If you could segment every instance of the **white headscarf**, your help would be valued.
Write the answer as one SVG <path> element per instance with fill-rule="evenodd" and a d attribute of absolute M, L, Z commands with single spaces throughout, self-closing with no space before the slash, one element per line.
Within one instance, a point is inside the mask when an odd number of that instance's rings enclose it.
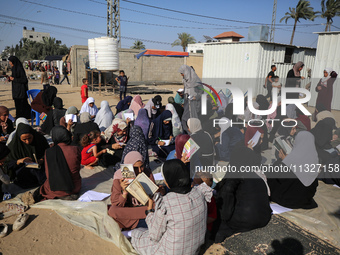
<path fill-rule="evenodd" d="M 21 117 L 17 119 L 15 123 L 16 125 L 17 128 L 19 124 L 22 123 L 28 125 L 30 125 L 29 121 L 25 118 Z M 8 145 L 12 140 L 16 132 L 16 130 L 14 130 L 9 136 L 7 141 L 6 143 L 7 147 Z"/>
<path fill-rule="evenodd" d="M 180 119 L 176 111 L 174 106 L 171 104 L 167 104 L 165 109 L 170 111 L 172 114 L 172 120 L 171 118 L 173 129 L 173 134 L 175 138 L 178 134 L 179 134 L 183 132 L 183 130 Z"/>
<path fill-rule="evenodd" d="M 312 133 L 305 131 L 301 131 L 296 135 L 294 145 L 292 151 L 288 154 L 282 162 L 287 166 L 291 168 L 292 172 L 294 170 L 296 171 L 294 173 L 304 186 L 308 187 L 312 184 L 319 174 L 318 171 L 310 171 L 313 165 L 318 165 L 318 154 L 316 150 L 315 143 L 315 139 Z M 310 169 L 303 167 L 303 170 L 297 167 L 301 165 L 304 166 L 309 164 Z"/>
<path fill-rule="evenodd" d="M 156 114 L 157 112 L 157 110 L 152 108 L 154 105 L 153 100 L 152 102 L 152 98 L 151 98 L 144 107 L 144 110 L 145 108 L 148 112 L 148 117 L 151 118 L 152 116 L 152 114 Z"/>
<path fill-rule="evenodd" d="M 326 77 L 323 76 L 321 79 L 321 84 L 326 87 L 327 87 L 327 82 L 331 77 L 331 75 L 330 75 L 333 70 L 332 68 L 325 68 L 324 71 L 326 71 L 328 74 L 328 76 Z"/>
<path fill-rule="evenodd" d="M 189 118 L 187 122 L 187 124 L 190 130 L 191 134 L 194 134 L 202 129 L 201 122 L 198 118 Z"/>
<path fill-rule="evenodd" d="M 81 108 L 80 113 L 80 114 L 84 112 L 88 112 L 92 116 L 97 114 L 98 110 L 97 106 L 94 104 L 93 107 L 90 107 L 89 105 L 90 103 L 95 103 L 95 101 L 93 97 L 89 97 L 84 103 Z"/>
<path fill-rule="evenodd" d="M 222 117 L 221 120 L 223 120 L 223 124 L 221 123 L 219 123 L 220 129 L 221 129 L 220 132 L 220 143 L 222 146 L 222 136 L 223 132 L 227 130 L 231 125 L 230 120 L 228 118 L 224 117 Z M 227 123 L 224 123 L 224 120 L 227 120 Z"/>
<path fill-rule="evenodd" d="M 106 101 L 102 101 L 101 103 L 101 107 L 96 116 L 94 122 L 97 123 L 101 131 L 104 131 L 107 127 L 111 125 L 112 121 L 114 118 L 114 116 L 109 106 L 109 103 Z"/>
<path fill-rule="evenodd" d="M 184 75 L 183 79 L 184 85 L 184 93 L 188 94 L 191 96 L 196 96 L 197 94 L 194 89 L 194 88 L 198 86 L 202 86 L 200 78 L 198 77 L 193 68 L 187 65 L 182 65 L 179 69 L 178 71 Z"/>

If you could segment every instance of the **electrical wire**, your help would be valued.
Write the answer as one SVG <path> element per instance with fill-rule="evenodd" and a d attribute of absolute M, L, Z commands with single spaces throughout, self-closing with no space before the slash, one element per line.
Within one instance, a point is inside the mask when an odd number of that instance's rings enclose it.
<path fill-rule="evenodd" d="M 6 19 L 22 21 L 36 24 L 53 27 L 65 29 L 81 32 L 93 34 L 104 36 L 106 36 L 106 34 L 100 32 L 87 30 L 79 28 L 75 28 L 69 27 L 53 24 L 51 24 L 43 22 L 29 20 L 16 17 L 7 16 L 7 15 L 0 14 L 0 17 L 6 18 Z M 171 45 L 171 43 L 158 41 L 153 40 L 136 38 L 132 37 L 121 36 L 121 38 L 129 40 L 139 40 L 145 42 L 155 43 L 160 44 Z"/>

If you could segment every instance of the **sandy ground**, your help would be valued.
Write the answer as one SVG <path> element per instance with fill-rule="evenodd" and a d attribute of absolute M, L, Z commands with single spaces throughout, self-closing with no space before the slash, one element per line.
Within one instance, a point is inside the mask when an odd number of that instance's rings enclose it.
<path fill-rule="evenodd" d="M 52 210 L 38 209 L 29 209 L 27 212 L 30 216 L 24 228 L 20 231 L 12 231 L 12 226 L 17 216 L 13 216 L 0 221 L 7 224 L 9 227 L 8 235 L 4 238 L 0 238 L 0 254 L 6 255 L 25 254 L 37 254 L 42 255 L 47 254 L 51 255 L 58 254 L 117 254 L 121 254 L 118 248 L 113 244 L 102 239 L 89 231 L 74 225 L 65 220 Z"/>

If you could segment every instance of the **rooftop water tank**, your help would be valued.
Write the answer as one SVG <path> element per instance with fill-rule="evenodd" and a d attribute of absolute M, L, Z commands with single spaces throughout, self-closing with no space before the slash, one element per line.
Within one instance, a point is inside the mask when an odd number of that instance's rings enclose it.
<path fill-rule="evenodd" d="M 88 45 L 89 57 L 89 61 L 90 69 L 94 69 L 96 68 L 95 57 L 95 40 L 93 39 L 88 39 Z"/>
<path fill-rule="evenodd" d="M 99 70 L 109 70 L 114 71 L 119 70 L 119 60 L 118 43 L 117 39 L 110 37 L 99 37 L 101 38 L 96 38 L 94 39 L 95 57 L 95 67 Z"/>
<path fill-rule="evenodd" d="M 262 25 L 258 26 L 250 26 L 248 32 L 248 41 L 268 41 L 269 27 L 270 26 L 265 26 Z"/>

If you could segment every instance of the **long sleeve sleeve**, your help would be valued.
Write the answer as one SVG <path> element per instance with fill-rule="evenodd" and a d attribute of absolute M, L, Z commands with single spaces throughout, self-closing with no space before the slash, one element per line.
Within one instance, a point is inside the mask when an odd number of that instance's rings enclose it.
<path fill-rule="evenodd" d="M 149 236 L 152 241 L 158 242 L 162 237 L 166 230 L 167 220 L 166 213 L 167 213 L 166 209 L 162 203 L 163 202 L 160 202 L 156 209 L 154 213 L 149 213 L 146 218 L 146 222 L 148 227 L 149 232 Z"/>
<path fill-rule="evenodd" d="M 236 198 L 235 200 L 236 195 L 236 191 L 240 181 L 236 179 L 229 179 L 231 180 L 227 180 L 220 194 L 221 199 L 222 197 L 223 202 L 221 210 L 221 216 L 222 220 L 227 221 L 232 217 L 235 208 Z"/>
<path fill-rule="evenodd" d="M 123 207 L 124 207 L 127 200 L 127 198 L 124 198 L 122 195 L 121 187 L 118 179 L 114 179 L 113 182 L 111 193 L 111 204 L 116 206 Z"/>

